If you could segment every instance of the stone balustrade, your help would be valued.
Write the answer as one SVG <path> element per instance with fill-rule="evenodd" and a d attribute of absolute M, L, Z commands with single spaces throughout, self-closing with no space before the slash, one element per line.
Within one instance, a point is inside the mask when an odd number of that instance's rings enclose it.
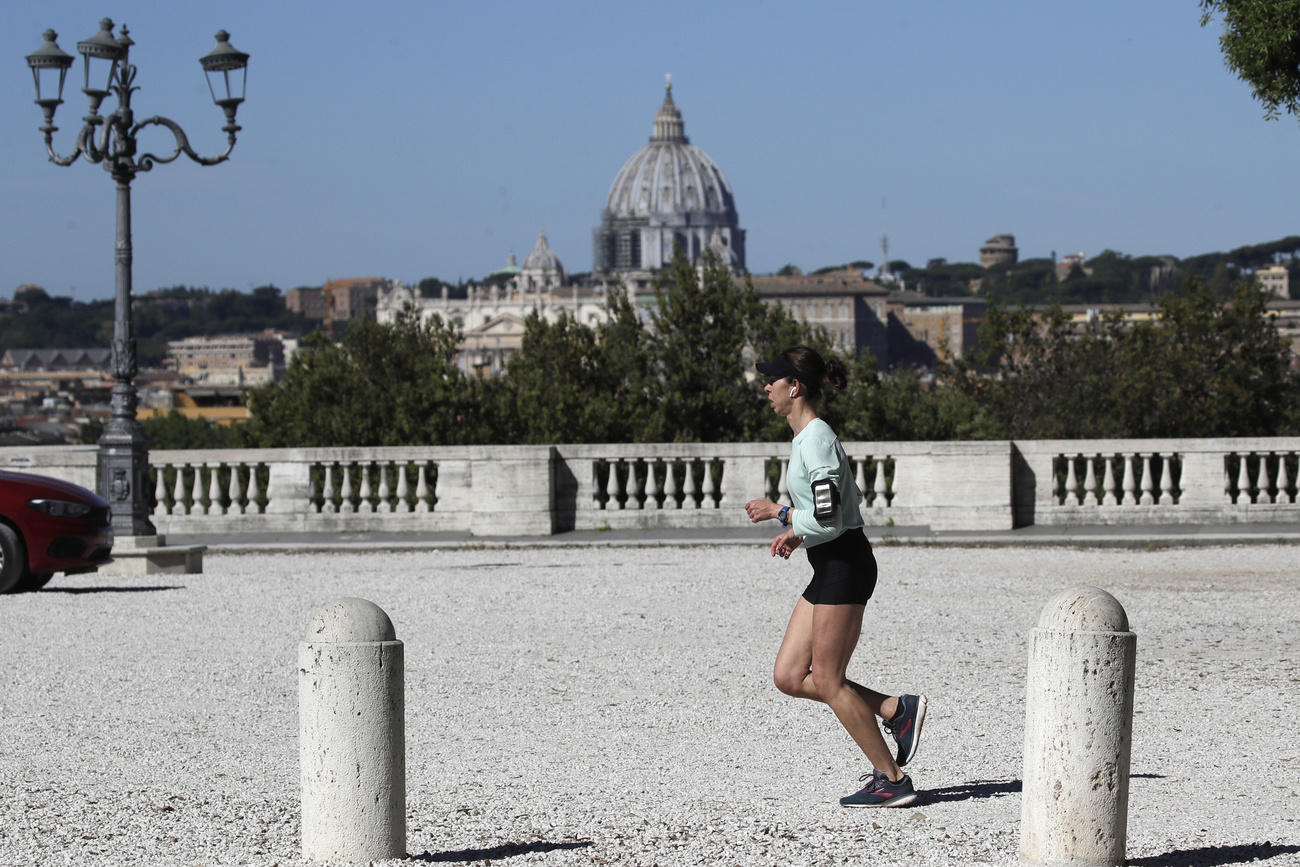
<path fill-rule="evenodd" d="M 743 503 L 761 495 L 785 502 L 789 443 L 660 444 L 467 446 L 160 451 L 150 453 L 153 519 L 160 533 L 182 536 L 280 532 L 447 532 L 480 535 L 547 535 L 571 530 L 740 527 L 748 524 Z M 1297 488 L 1300 437 L 1234 439 L 1001 441 L 845 443 L 862 496 L 860 505 L 870 527 L 927 526 L 934 530 L 1005 530 L 1020 526 L 1267 522 L 1300 518 Z M 0 448 L 0 467 L 49 474 L 89 487 L 95 485 L 95 446 Z"/>
<path fill-rule="evenodd" d="M 1300 454 L 1300 438 L 1015 441 L 1014 445 L 1015 525 L 1093 525 L 1268 522 L 1300 519 L 1300 505 L 1297 500 L 1297 461 Z"/>

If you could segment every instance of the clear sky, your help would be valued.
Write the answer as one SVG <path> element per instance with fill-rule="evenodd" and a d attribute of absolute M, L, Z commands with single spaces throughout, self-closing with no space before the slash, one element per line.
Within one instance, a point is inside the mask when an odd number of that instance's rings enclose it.
<path fill-rule="evenodd" d="M 1196 3 L 1169 0 L 840 2 L 432 2 L 428 0 L 230 0 L 220 3 L 60 0 L 2 4 L 0 39 L 9 72 L 0 76 L 0 176 L 4 191 L 0 295 L 28 282 L 82 300 L 112 296 L 115 188 L 102 168 L 81 161 L 66 169 L 46 161 L 25 58 L 49 26 L 70 54 L 106 14 L 129 25 L 138 68 L 135 116 L 165 115 L 181 123 L 199 152 L 216 153 L 225 142 L 198 63 L 221 27 L 252 57 L 239 142 L 229 163 L 207 168 L 180 161 L 138 176 L 133 187 L 136 292 L 177 284 L 246 290 L 269 282 L 286 289 L 352 275 L 407 280 L 477 278 L 530 251 L 541 229 L 570 272 L 589 270 L 593 230 L 620 165 L 647 142 L 668 72 L 691 140 L 717 162 L 733 187 L 752 271 L 766 274 L 789 262 L 808 269 L 860 259 L 879 262 L 881 233 L 889 236 L 891 259 L 977 261 L 980 243 L 996 233 L 1014 233 L 1023 258 L 1070 252 L 1193 255 L 1298 234 L 1300 124 L 1290 117 L 1271 123 L 1220 59 L 1217 22 L 1202 30 Z M 57 119 L 56 148 L 68 152 L 85 110 L 77 58 Z M 169 135 L 155 130 L 144 140 L 150 150 L 168 149 Z"/>

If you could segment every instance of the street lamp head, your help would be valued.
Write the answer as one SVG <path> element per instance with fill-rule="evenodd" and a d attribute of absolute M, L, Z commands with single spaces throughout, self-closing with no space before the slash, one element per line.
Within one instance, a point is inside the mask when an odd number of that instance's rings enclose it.
<path fill-rule="evenodd" d="M 109 93 L 119 65 L 125 59 L 130 41 L 124 34 L 125 43 L 114 37 L 112 31 L 115 23 L 106 17 L 100 21 L 100 29 L 95 35 L 77 44 L 77 49 L 84 59 L 85 74 L 83 91 L 89 99 L 91 116 L 97 114 L 101 102 Z M 98 86 L 102 80 L 103 88 Z"/>
<path fill-rule="evenodd" d="M 247 68 L 249 55 L 234 48 L 229 42 L 230 34 L 223 29 L 215 34 L 217 44 L 211 52 L 200 58 L 214 103 L 225 110 L 229 123 L 233 126 L 235 113 L 245 96 Z"/>
<path fill-rule="evenodd" d="M 43 42 L 37 50 L 25 58 L 33 74 L 36 91 L 36 103 L 43 109 L 46 124 L 51 125 L 55 110 L 62 101 L 61 96 L 67 72 L 75 59 L 56 45 L 57 34 L 53 29 L 46 29 L 43 34 Z"/>

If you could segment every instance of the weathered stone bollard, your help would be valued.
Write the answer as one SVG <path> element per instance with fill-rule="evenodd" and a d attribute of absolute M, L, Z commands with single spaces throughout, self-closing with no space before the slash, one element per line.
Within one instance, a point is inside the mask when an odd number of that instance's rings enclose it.
<path fill-rule="evenodd" d="M 341 598 L 315 611 L 299 649 L 299 722 L 303 857 L 315 861 L 364 861 L 406 857 L 406 834 L 403 647 L 387 614 L 375 604 L 360 598 Z"/>
<path fill-rule="evenodd" d="M 1125 859 L 1136 642 L 1122 605 L 1104 589 L 1080 585 L 1055 595 L 1045 606 L 1031 637 L 1027 685 L 1020 852 L 1023 862 L 1054 865 L 1124 865 Z"/>

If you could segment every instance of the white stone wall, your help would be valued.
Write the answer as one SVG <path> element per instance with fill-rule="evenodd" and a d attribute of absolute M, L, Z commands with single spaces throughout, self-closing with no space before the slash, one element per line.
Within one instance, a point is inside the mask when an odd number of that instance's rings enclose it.
<path fill-rule="evenodd" d="M 742 504 L 759 495 L 785 501 L 784 472 L 789 443 L 766 443 L 334 448 L 152 452 L 154 521 L 161 533 L 190 535 L 280 532 L 456 532 L 480 535 L 546 535 L 567 530 L 748 527 Z M 1032 524 L 1062 526 L 1217 524 L 1299 520 L 1300 437 L 1234 439 L 844 443 L 863 496 L 861 507 L 870 527 L 926 526 L 935 531 L 999 531 Z M 97 453 L 93 445 L 0 449 L 0 467 L 55 476 L 93 488 Z"/>

